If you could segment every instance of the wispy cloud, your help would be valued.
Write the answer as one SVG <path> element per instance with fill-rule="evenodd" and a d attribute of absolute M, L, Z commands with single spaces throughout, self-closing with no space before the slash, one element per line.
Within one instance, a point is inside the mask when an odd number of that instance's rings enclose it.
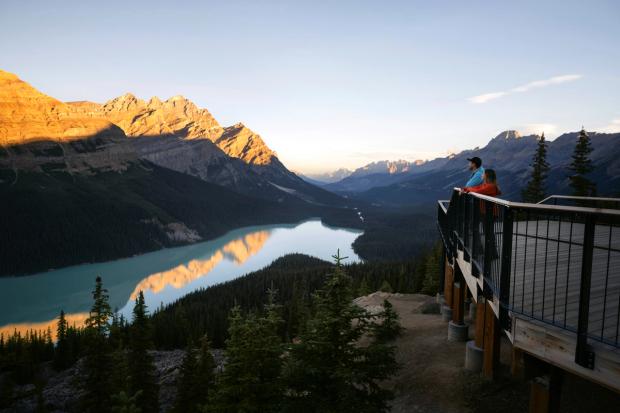
<path fill-rule="evenodd" d="M 620 132 L 620 118 L 618 118 L 611 120 L 611 121 L 608 125 L 601 128 L 598 128 L 597 131 L 605 133 L 615 133 Z"/>
<path fill-rule="evenodd" d="M 544 132 L 547 138 L 556 137 L 559 129 L 557 125 L 548 123 L 533 123 L 531 124 L 527 124 L 517 128 L 524 136 L 531 135 L 536 134 L 534 135 L 539 135 Z"/>
<path fill-rule="evenodd" d="M 545 87 L 574 81 L 579 79 L 583 76 L 579 74 L 569 74 L 565 75 L 555 76 L 548 79 L 533 81 L 513 88 L 505 91 L 490 92 L 468 98 L 468 101 L 475 104 L 480 104 L 488 102 L 492 100 L 500 98 L 510 94 L 526 92 L 533 89 Z"/>

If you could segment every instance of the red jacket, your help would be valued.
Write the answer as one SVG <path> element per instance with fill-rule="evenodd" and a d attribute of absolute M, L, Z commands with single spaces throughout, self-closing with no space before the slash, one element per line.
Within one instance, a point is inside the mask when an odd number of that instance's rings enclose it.
<path fill-rule="evenodd" d="M 472 192 L 495 197 L 501 194 L 499 187 L 494 183 L 484 183 L 477 186 L 463 188 L 463 192 L 467 193 Z"/>
<path fill-rule="evenodd" d="M 477 186 L 463 188 L 463 192 L 467 193 L 469 192 L 478 193 L 494 197 L 500 195 L 501 191 L 497 185 L 493 183 L 484 183 Z M 481 200 L 477 200 L 479 204 L 480 211 L 483 216 L 486 213 L 485 208 L 485 201 Z M 499 214 L 499 209 L 497 205 L 493 205 L 493 214 L 496 218 Z"/>

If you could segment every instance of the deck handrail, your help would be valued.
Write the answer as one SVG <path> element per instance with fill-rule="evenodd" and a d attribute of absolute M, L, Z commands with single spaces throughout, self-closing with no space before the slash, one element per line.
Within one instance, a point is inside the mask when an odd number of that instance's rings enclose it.
<path fill-rule="evenodd" d="M 620 216 L 620 211 L 613 209 L 576 206 L 558 205 L 547 205 L 539 203 L 529 203 L 510 201 L 477 193 L 468 192 L 466 193 L 477 198 L 492 202 L 496 204 L 512 208 L 528 209 L 541 211 L 558 212 L 588 213 L 612 215 L 615 216 Z M 455 187 L 454 191 L 461 193 L 461 188 Z M 602 201 L 607 199 L 615 201 L 617 200 L 614 198 L 601 198 Z M 591 200 L 596 198 L 587 197 Z"/>
<path fill-rule="evenodd" d="M 585 197 L 581 196 L 563 195 L 551 195 L 540 201 L 536 203 L 543 204 L 550 200 L 555 199 L 566 199 L 580 201 L 592 201 L 615 202 L 620 202 L 620 198 L 602 197 Z"/>
<path fill-rule="evenodd" d="M 580 206 L 536 204 L 510 201 L 475 193 L 464 193 L 455 187 L 450 201 L 438 201 L 438 226 L 445 249 L 447 258 L 452 263 L 458 256 L 471 263 L 471 275 L 479 279 L 483 295 L 498 303 L 500 325 L 510 331 L 512 317 L 516 314 L 554 325 L 578 335 L 575 361 L 580 365 L 592 368 L 594 364 L 593 353 L 589 351 L 588 340 L 595 340 L 620 348 L 620 210 Z"/>

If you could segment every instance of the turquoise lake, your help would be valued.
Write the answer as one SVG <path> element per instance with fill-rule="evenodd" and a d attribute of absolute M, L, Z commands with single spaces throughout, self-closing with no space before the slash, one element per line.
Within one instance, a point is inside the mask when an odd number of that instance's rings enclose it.
<path fill-rule="evenodd" d="M 65 311 L 70 324 L 81 325 L 88 314 L 92 301 L 91 293 L 96 276 L 101 276 L 110 296 L 111 306 L 130 319 L 134 299 L 141 289 L 144 293 L 147 304 L 152 311 L 161 305 L 165 305 L 195 290 L 230 280 L 264 267 L 283 255 L 298 252 L 331 261 L 338 248 L 342 256 L 349 256 L 348 262 L 360 261 L 359 257 L 353 252 L 351 244 L 362 232 L 358 230 L 329 227 L 314 219 L 295 224 L 270 225 L 247 227 L 232 231 L 216 239 L 181 247 L 165 249 L 129 258 L 100 263 L 74 266 L 22 277 L 0 278 L 0 331 L 6 334 L 15 330 L 42 329 L 55 328 L 56 319 L 61 309 Z"/>

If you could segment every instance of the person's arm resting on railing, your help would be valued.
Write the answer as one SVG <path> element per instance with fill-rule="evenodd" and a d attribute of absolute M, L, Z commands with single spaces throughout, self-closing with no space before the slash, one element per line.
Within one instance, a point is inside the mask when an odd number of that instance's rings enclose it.
<path fill-rule="evenodd" d="M 483 184 L 471 187 L 464 187 L 461 192 L 467 193 L 471 192 L 491 196 L 497 196 L 501 193 L 498 188 L 496 184 L 492 183 L 483 183 Z"/>

